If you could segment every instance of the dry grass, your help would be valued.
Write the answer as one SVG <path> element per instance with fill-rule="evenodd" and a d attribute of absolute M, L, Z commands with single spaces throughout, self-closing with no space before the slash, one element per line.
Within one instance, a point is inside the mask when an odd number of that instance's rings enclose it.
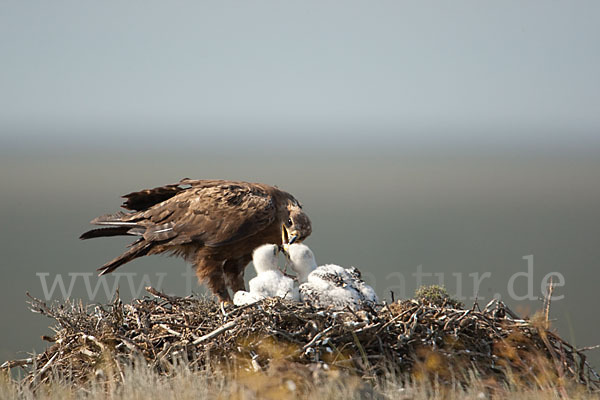
<path fill-rule="evenodd" d="M 452 385 L 442 384 L 431 381 L 418 381 L 395 375 L 387 375 L 371 382 L 343 372 L 330 372 L 283 368 L 283 365 L 273 366 L 258 372 L 251 369 L 240 369 L 227 371 L 206 369 L 194 370 L 185 365 L 179 365 L 167 376 L 158 373 L 146 364 L 135 367 L 129 366 L 123 370 L 124 380 L 120 382 L 106 380 L 104 376 L 94 376 L 83 386 L 74 386 L 67 380 L 58 379 L 40 386 L 34 391 L 22 382 L 16 382 L 4 376 L 0 380 L 0 400 L 7 399 L 95 399 L 118 398 L 129 400 L 156 398 L 163 400 L 174 399 L 335 399 L 411 399 L 415 400 L 436 398 L 455 399 L 565 399 L 600 399 L 599 395 L 593 393 L 578 385 L 571 385 L 565 388 L 555 384 L 537 388 L 522 386 L 515 382 L 491 388 L 489 382 L 473 374 L 466 385 L 456 382 Z"/>
<path fill-rule="evenodd" d="M 118 297 L 110 305 L 57 304 L 49 305 L 32 298 L 32 309 L 56 320 L 55 336 L 44 338 L 53 344 L 43 353 L 27 359 L 3 363 L 5 373 L 0 384 L 0 398 L 96 398 L 109 396 L 130 399 L 153 397 L 182 399 L 189 398 L 341 398 L 486 398 L 492 396 L 496 398 L 593 398 L 600 385 L 599 377 L 587 364 L 584 355 L 550 330 L 546 318 L 540 316 L 527 320 L 520 319 L 501 302 L 492 302 L 482 309 L 463 309 L 435 289 L 436 302 L 421 297 L 357 312 L 325 310 L 277 299 L 267 299 L 250 306 L 222 309 L 207 299 L 170 297 L 149 288 L 154 297 L 123 304 Z M 9 378 L 9 372 L 23 370 L 24 378 L 15 381 Z"/>

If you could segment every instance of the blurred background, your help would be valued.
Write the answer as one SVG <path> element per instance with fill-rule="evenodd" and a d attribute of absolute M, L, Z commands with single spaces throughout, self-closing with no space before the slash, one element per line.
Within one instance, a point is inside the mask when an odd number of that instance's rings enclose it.
<path fill-rule="evenodd" d="M 0 263 L 3 277 L 0 281 L 0 361 L 43 350 L 51 321 L 28 310 L 25 293 L 57 301 L 66 296 L 86 302 L 107 302 L 117 285 L 124 300 L 144 293 L 139 289 L 149 283 L 173 294 L 204 293 L 189 276 L 190 267 L 183 260 L 157 256 L 139 259 L 119 269 L 123 273 L 99 282 L 94 269 L 121 253 L 130 240 L 119 238 L 77 240 L 94 216 L 119 210 L 122 193 L 176 182 L 183 177 L 247 180 L 275 184 L 299 197 L 313 221 L 313 235 L 307 240 L 319 262 L 358 266 L 382 299 L 411 297 L 418 284 L 442 283 L 470 307 L 476 296 L 483 305 L 496 296 L 525 316 L 541 309 L 544 283 L 551 275 L 557 284 L 551 315 L 558 333 L 580 347 L 599 344 L 598 290 L 600 250 L 600 43 L 600 2 L 505 1 L 496 3 L 473 1 L 286 2 L 38 1 L 6 1 L 0 3 Z M 600 367 L 599 350 L 589 354 L 593 364 Z"/>

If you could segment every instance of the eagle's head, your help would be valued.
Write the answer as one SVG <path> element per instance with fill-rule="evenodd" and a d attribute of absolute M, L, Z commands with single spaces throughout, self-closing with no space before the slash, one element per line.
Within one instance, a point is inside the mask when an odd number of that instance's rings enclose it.
<path fill-rule="evenodd" d="M 288 212 L 287 218 L 285 218 L 282 224 L 282 244 L 291 244 L 295 242 L 301 242 L 307 238 L 312 232 L 312 227 L 310 219 L 304 212 L 300 204 L 296 203 L 292 203 L 287 206 Z"/>

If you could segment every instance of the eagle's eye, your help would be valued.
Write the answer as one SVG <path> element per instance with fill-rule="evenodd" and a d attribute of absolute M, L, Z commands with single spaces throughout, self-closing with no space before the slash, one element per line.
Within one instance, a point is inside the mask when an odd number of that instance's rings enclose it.
<path fill-rule="evenodd" d="M 292 221 L 291 218 L 288 218 L 287 223 L 290 227 L 292 225 Z"/>

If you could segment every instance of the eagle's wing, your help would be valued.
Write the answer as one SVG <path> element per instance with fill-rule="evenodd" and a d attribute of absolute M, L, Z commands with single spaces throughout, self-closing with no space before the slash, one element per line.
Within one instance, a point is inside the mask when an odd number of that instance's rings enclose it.
<path fill-rule="evenodd" d="M 122 205 L 122 207 L 128 210 L 141 211 L 148 209 L 154 205 L 173 197 L 186 189 L 180 184 L 172 184 L 150 189 L 146 189 L 121 196 L 127 200 Z"/>
<path fill-rule="evenodd" d="M 142 236 L 148 242 L 160 242 L 165 245 L 179 245 L 194 242 L 198 242 L 211 247 L 217 247 L 237 242 L 261 231 L 274 222 L 277 216 L 277 209 L 274 199 L 262 188 L 255 184 L 223 182 L 224 183 L 199 186 L 192 185 L 173 196 L 143 211 L 135 213 L 120 213 L 99 217 L 91 222 L 96 224 L 118 226 L 129 226 L 128 233 Z"/>
<path fill-rule="evenodd" d="M 121 196 L 127 200 L 122 205 L 122 207 L 128 210 L 139 211 L 143 211 L 159 203 L 169 199 L 182 192 L 192 187 L 205 187 L 218 185 L 224 182 L 220 180 L 192 180 L 188 178 L 183 178 L 179 183 L 167 185 L 150 189 L 144 189 Z"/>

